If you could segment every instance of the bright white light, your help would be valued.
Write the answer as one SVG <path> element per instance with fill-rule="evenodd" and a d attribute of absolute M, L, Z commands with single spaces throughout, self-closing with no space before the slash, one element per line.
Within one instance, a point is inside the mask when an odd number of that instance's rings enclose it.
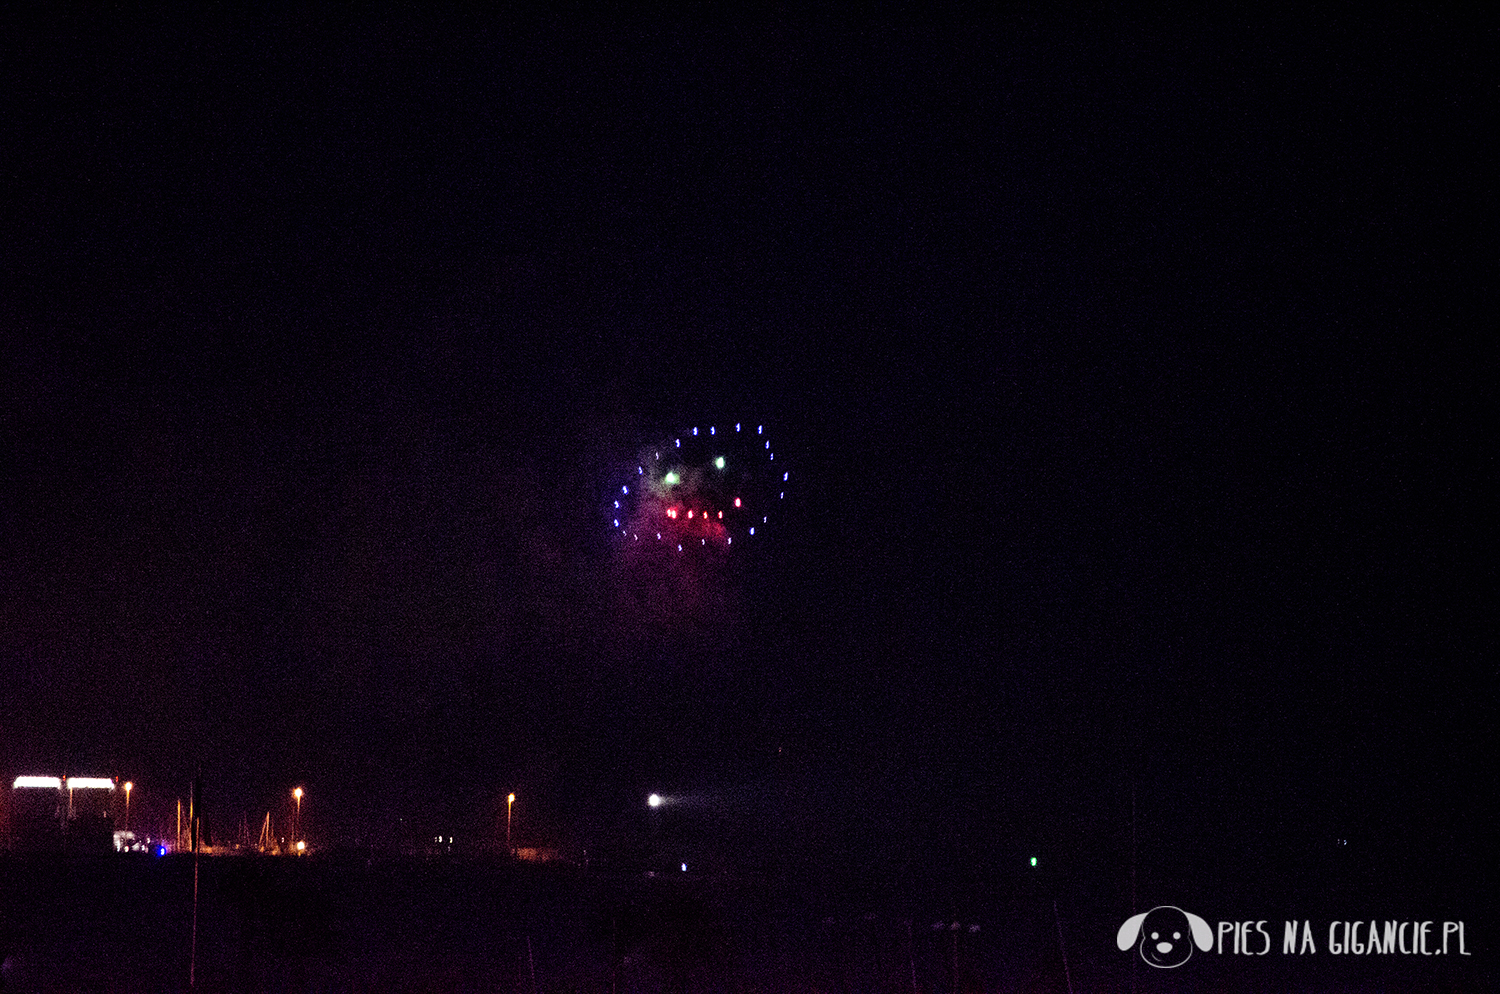
<path fill-rule="evenodd" d="M 614 508 L 618 509 L 619 507 L 620 509 L 620 503 L 617 499 L 615 502 L 614 500 Z"/>
<path fill-rule="evenodd" d="M 763 434 L 763 425 L 757 425 L 757 435 Z"/>
<path fill-rule="evenodd" d="M 18 776 L 13 783 L 13 788 L 40 788 L 61 789 L 63 783 L 58 777 L 36 776 Z"/>
<path fill-rule="evenodd" d="M 674 439 L 676 448 L 681 448 L 681 442 L 680 438 Z"/>
<path fill-rule="evenodd" d="M 629 491 L 627 485 L 622 485 L 621 489 L 622 493 L 628 495 Z"/>
<path fill-rule="evenodd" d="M 713 436 L 717 433 L 715 427 L 711 426 L 710 429 L 710 435 Z"/>
<path fill-rule="evenodd" d="M 652 793 L 648 798 L 648 805 L 653 808 L 660 807 L 663 803 L 663 798 L 658 794 Z"/>
<path fill-rule="evenodd" d="M 613 526 L 616 528 L 621 528 L 620 523 L 618 519 L 613 519 Z"/>
<path fill-rule="evenodd" d="M 638 475 L 642 475 L 644 474 L 644 470 L 642 466 L 638 466 Z"/>
<path fill-rule="evenodd" d="M 67 789 L 114 789 L 115 785 L 113 779 L 86 777 L 69 777 L 66 782 Z"/>
<path fill-rule="evenodd" d="M 755 533 L 755 528 L 756 527 L 752 526 L 749 529 L 749 535 L 753 536 Z"/>
<path fill-rule="evenodd" d="M 783 477 L 783 482 L 786 482 L 789 478 L 789 474 L 788 472 L 784 472 Z"/>
<path fill-rule="evenodd" d="M 774 452 L 771 452 L 768 457 L 770 461 L 774 461 Z"/>
<path fill-rule="evenodd" d="M 765 444 L 765 449 L 769 450 L 770 446 L 770 443 L 768 439 Z"/>
<path fill-rule="evenodd" d="M 692 435 L 696 437 L 698 434 L 698 429 L 695 425 L 692 430 Z"/>
<path fill-rule="evenodd" d="M 732 536 L 726 536 L 726 545 L 731 544 L 732 544 Z"/>
<path fill-rule="evenodd" d="M 687 872 L 687 865 L 684 861 L 681 865 L 681 872 Z"/>
<path fill-rule="evenodd" d="M 741 423 L 737 422 L 735 425 L 735 431 L 738 432 L 741 430 Z"/>

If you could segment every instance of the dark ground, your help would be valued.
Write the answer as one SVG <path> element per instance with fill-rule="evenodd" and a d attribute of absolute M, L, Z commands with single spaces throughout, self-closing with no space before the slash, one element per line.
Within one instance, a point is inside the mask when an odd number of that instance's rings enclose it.
<path fill-rule="evenodd" d="M 1349 880 L 1334 889 L 1324 881 L 1280 895 L 1235 895 L 1244 913 L 1266 919 L 1275 949 L 1266 958 L 1200 953 L 1178 972 L 1154 971 L 1115 949 L 1118 896 L 1089 893 L 1057 875 L 1032 870 L 986 881 L 929 881 L 915 887 L 887 888 L 867 875 L 751 881 L 680 876 L 598 875 L 570 867 L 516 867 L 481 861 L 203 857 L 200 862 L 197 981 L 203 991 L 529 991 L 534 968 L 537 991 L 911 991 L 950 992 L 955 964 L 963 991 L 1065 991 L 1069 972 L 1076 990 L 1178 991 L 1186 981 L 1217 991 L 1477 991 L 1491 989 L 1490 921 L 1465 921 L 1470 957 L 1332 956 L 1323 945 L 1327 924 L 1381 896 L 1380 882 Z M 191 943 L 193 864 L 187 855 L 156 858 L 0 860 L 0 942 L 4 942 L 4 991 L 186 991 Z M 1317 956 L 1281 956 L 1282 919 L 1311 919 L 1320 951 Z M 1204 907 L 1224 894 L 1191 887 L 1181 889 L 1183 906 Z M 1462 902 L 1422 910 L 1434 920 L 1462 916 Z"/>

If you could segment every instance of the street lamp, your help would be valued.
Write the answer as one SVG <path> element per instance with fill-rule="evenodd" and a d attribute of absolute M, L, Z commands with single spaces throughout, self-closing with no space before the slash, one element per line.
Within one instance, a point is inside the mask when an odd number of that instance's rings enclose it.
<path fill-rule="evenodd" d="M 659 808 L 664 802 L 662 797 L 658 794 L 652 793 L 647 800 L 648 806 L 652 808 Z"/>
<path fill-rule="evenodd" d="M 295 835 L 299 841 L 302 835 L 301 827 L 300 812 L 301 799 L 304 795 L 304 789 L 299 786 L 293 789 L 292 793 L 296 803 L 296 812 Z"/>
<path fill-rule="evenodd" d="M 515 792 L 510 792 L 507 797 L 507 852 L 514 856 L 514 851 L 511 844 L 512 806 L 516 797 Z"/>
<path fill-rule="evenodd" d="M 129 821 L 130 805 L 130 797 L 133 786 L 133 782 L 127 782 L 123 786 L 125 793 L 125 819 L 124 830 L 128 833 L 130 825 Z"/>

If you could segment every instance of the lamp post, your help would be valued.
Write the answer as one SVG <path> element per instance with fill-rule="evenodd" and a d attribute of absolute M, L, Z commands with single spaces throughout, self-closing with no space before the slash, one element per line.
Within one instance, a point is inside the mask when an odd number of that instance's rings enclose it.
<path fill-rule="evenodd" d="M 301 800 L 304 795 L 304 791 L 302 787 L 298 786 L 292 792 L 296 804 L 295 835 L 296 837 L 294 841 L 300 841 L 302 835 L 300 813 Z"/>
<path fill-rule="evenodd" d="M 127 781 L 123 786 L 125 793 L 125 812 L 124 829 L 127 833 L 130 828 L 130 798 L 133 787 L 133 782 Z"/>
<path fill-rule="evenodd" d="M 510 792 L 507 797 L 507 832 L 506 834 L 508 854 L 514 856 L 514 850 L 511 843 L 512 807 L 516 797 L 515 792 Z"/>

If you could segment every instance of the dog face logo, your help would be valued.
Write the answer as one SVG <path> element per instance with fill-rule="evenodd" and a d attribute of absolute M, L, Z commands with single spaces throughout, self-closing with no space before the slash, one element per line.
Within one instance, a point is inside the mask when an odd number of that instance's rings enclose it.
<path fill-rule="evenodd" d="M 1213 946 L 1213 932 L 1205 919 L 1172 906 L 1161 906 L 1146 912 L 1132 916 L 1121 927 L 1117 936 L 1117 945 L 1120 950 L 1127 950 L 1139 940 L 1140 955 L 1145 962 L 1156 968 L 1173 968 L 1185 963 L 1191 956 L 1193 943 L 1202 951 L 1208 952 Z"/>

